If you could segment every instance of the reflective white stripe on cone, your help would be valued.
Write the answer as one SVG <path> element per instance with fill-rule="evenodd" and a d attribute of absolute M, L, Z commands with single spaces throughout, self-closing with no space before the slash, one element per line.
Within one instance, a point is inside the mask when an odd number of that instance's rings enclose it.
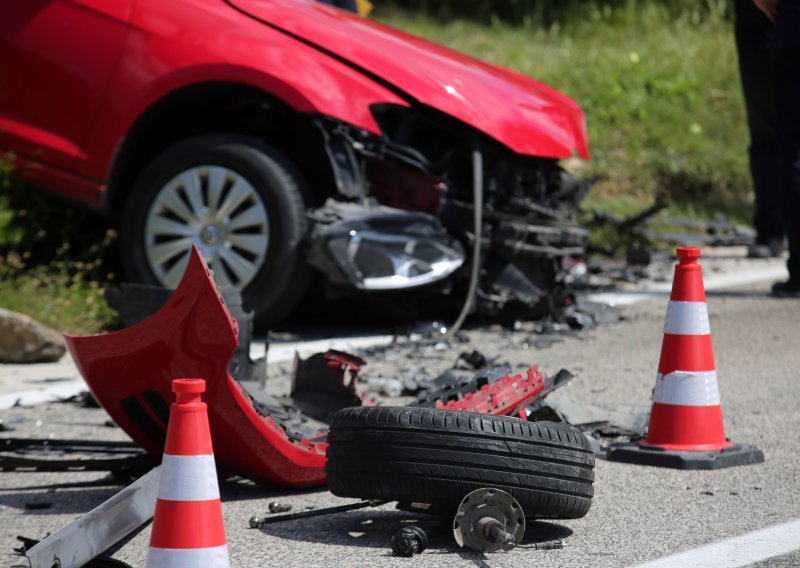
<path fill-rule="evenodd" d="M 670 300 L 668 304 L 664 327 L 664 333 L 679 335 L 710 335 L 710 328 L 706 302 L 692 302 L 674 301 Z"/>
<path fill-rule="evenodd" d="M 720 406 L 720 399 L 716 371 L 702 371 L 698 372 L 682 371 L 675 371 L 664 375 L 658 373 L 655 387 L 653 391 L 652 403 L 658 403 L 685 406 Z"/>
<path fill-rule="evenodd" d="M 220 499 L 217 476 L 215 468 L 214 455 L 178 456 L 164 453 L 162 463 L 162 471 L 159 489 L 158 498 L 173 501 L 203 501 Z"/>
<path fill-rule="evenodd" d="M 188 567 L 205 568 L 229 568 L 227 545 L 223 545 L 218 547 L 194 549 L 168 549 L 151 547 L 149 552 L 147 568 L 184 568 Z"/>

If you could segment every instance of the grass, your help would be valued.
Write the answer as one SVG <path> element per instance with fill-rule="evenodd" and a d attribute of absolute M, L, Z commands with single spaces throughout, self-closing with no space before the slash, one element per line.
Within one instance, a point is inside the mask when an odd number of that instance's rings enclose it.
<path fill-rule="evenodd" d="M 631 1 L 610 3 L 572 2 L 561 20 L 546 24 L 539 18 L 522 19 L 521 25 L 512 25 L 491 16 L 488 24 L 462 18 L 444 21 L 423 11 L 412 12 L 379 5 L 375 16 L 386 23 L 479 58 L 519 71 L 567 94 L 583 106 L 589 126 L 592 160 L 580 167 L 584 174 L 600 177 L 588 204 L 630 212 L 651 201 L 657 192 L 669 196 L 680 213 L 704 218 L 720 211 L 739 221 L 748 222 L 752 199 L 746 159 L 747 133 L 728 3 L 722 0 L 703 3 L 670 3 Z"/>
<path fill-rule="evenodd" d="M 482 59 L 519 71 L 561 91 L 580 103 L 587 116 L 592 154 L 590 162 L 567 161 L 568 168 L 599 180 L 585 203 L 587 210 L 597 206 L 622 217 L 652 202 L 657 193 L 671 198 L 669 214 L 704 219 L 723 212 L 735 221 L 748 223 L 752 199 L 746 159 L 747 136 L 728 1 L 724 0 L 672 0 L 666 3 L 653 0 L 518 0 L 508 1 L 456 0 L 397 0 L 407 9 L 376 1 L 375 19 Z M 76 333 L 94 333 L 115 325 L 115 316 L 102 299 L 103 288 L 114 280 L 115 262 L 109 255 L 116 234 L 90 213 L 61 205 L 50 196 L 25 190 L 10 179 L 10 160 L 0 155 L 0 307 L 26 313 L 53 327 Z M 604 232 L 597 230 L 594 238 L 602 238 Z"/>
<path fill-rule="evenodd" d="M 107 257 L 115 236 L 95 214 L 69 206 L 65 206 L 52 196 L 29 190 L 10 176 L 13 157 L 0 155 L 0 307 L 26 314 L 55 329 L 78 334 L 96 333 L 114 326 L 117 318 L 116 313 L 110 309 L 103 298 L 104 287 L 113 281 L 114 273 L 108 268 L 114 265 Z"/>
<path fill-rule="evenodd" d="M 117 320 L 117 315 L 105 302 L 100 284 L 92 281 L 88 282 L 62 274 L 53 274 L 46 271 L 31 271 L 8 278 L 4 277 L 0 285 L 0 307 L 29 315 L 39 321 L 57 330 L 77 334 L 87 334 L 96 333 L 113 327 Z"/>

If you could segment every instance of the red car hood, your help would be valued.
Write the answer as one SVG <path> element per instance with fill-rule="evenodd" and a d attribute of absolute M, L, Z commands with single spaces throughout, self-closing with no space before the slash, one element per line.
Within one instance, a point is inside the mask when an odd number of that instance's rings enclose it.
<path fill-rule="evenodd" d="M 570 99 L 554 90 L 529 78 L 494 65 L 484 63 L 449 49 L 335 8 L 309 0 L 227 0 L 232 6 L 256 19 L 292 35 L 341 59 L 401 91 L 408 97 L 452 116 L 492 137 L 520 154 L 552 158 L 567 158 L 575 151 L 586 159 L 589 155 L 585 120 L 581 108 Z"/>

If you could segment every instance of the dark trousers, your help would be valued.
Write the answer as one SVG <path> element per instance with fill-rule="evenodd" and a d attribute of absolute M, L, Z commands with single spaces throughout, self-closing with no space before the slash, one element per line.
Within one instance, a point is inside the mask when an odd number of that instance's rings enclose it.
<path fill-rule="evenodd" d="M 788 266 L 791 281 L 800 287 L 800 0 L 781 0 L 779 5 L 772 37 L 772 45 L 775 55 L 775 87 L 776 129 L 779 148 L 779 170 L 782 176 L 782 203 L 790 255 Z"/>
<path fill-rule="evenodd" d="M 784 219 L 789 247 L 788 267 L 791 280 L 800 284 L 800 43 L 775 46 L 776 98 L 776 111 L 780 119 L 777 129 L 779 148 L 779 170 L 782 174 L 782 198 Z M 800 38 L 800 25 L 797 30 Z"/>
<path fill-rule="evenodd" d="M 770 45 L 772 22 L 754 4 L 752 0 L 735 0 L 735 34 L 741 79 L 750 136 L 749 157 L 751 174 L 755 196 L 755 204 L 753 222 L 759 244 L 766 244 L 774 240 L 783 240 L 784 228 L 779 170 L 779 150 L 776 132 L 775 91 L 775 51 Z"/>

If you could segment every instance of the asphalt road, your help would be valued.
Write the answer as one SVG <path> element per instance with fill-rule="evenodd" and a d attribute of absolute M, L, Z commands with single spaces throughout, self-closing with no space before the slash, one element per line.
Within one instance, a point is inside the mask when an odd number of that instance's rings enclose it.
<path fill-rule="evenodd" d="M 682 471 L 597 461 L 594 504 L 585 519 L 530 522 L 524 544 L 563 538 L 565 549 L 546 551 L 520 548 L 507 553 L 481 554 L 458 550 L 449 528 L 389 506 L 273 525 L 257 531 L 247 528 L 248 517 L 266 512 L 268 502 L 278 499 L 299 508 L 347 503 L 325 491 L 293 491 L 261 488 L 246 482 L 224 482 L 220 488 L 232 567 L 291 566 L 464 566 L 495 567 L 545 564 L 552 567 L 598 567 L 629 566 L 800 518 L 800 414 L 798 326 L 800 322 L 800 300 L 782 300 L 766 297 L 769 281 L 733 289 L 708 292 L 708 304 L 727 436 L 735 442 L 753 444 L 765 452 L 766 463 L 717 471 Z M 648 407 L 659 357 L 666 298 L 655 297 L 626 308 L 626 320 L 561 338 L 547 348 L 535 349 L 530 333 L 487 328 L 469 332 L 470 345 L 458 345 L 458 350 L 474 347 L 519 369 L 535 363 L 549 374 L 565 367 L 578 375 L 572 383 L 550 396 L 582 401 L 595 416 L 634 416 Z M 113 495 L 120 487 L 76 487 L 37 489 L 41 485 L 102 479 L 104 474 L 0 473 L 0 565 L 14 565 L 15 535 L 42 538 Z M 105 411 L 61 403 L 0 410 L 0 418 L 16 427 L 2 437 L 91 437 L 99 439 L 125 439 L 123 431 L 106 425 Z M 425 347 L 410 357 L 387 351 L 373 353 L 363 375 L 385 376 L 424 371 L 433 376 L 451 364 L 458 351 L 440 352 Z M 392 558 L 388 540 L 404 521 L 416 520 L 429 532 L 430 549 L 411 559 Z M 113 554 L 133 566 L 144 566 L 148 546 L 149 526 Z M 755 566 L 800 566 L 800 536 L 795 535 L 797 550 L 759 562 Z M 26 503 L 51 503 L 46 509 L 26 509 Z"/>

